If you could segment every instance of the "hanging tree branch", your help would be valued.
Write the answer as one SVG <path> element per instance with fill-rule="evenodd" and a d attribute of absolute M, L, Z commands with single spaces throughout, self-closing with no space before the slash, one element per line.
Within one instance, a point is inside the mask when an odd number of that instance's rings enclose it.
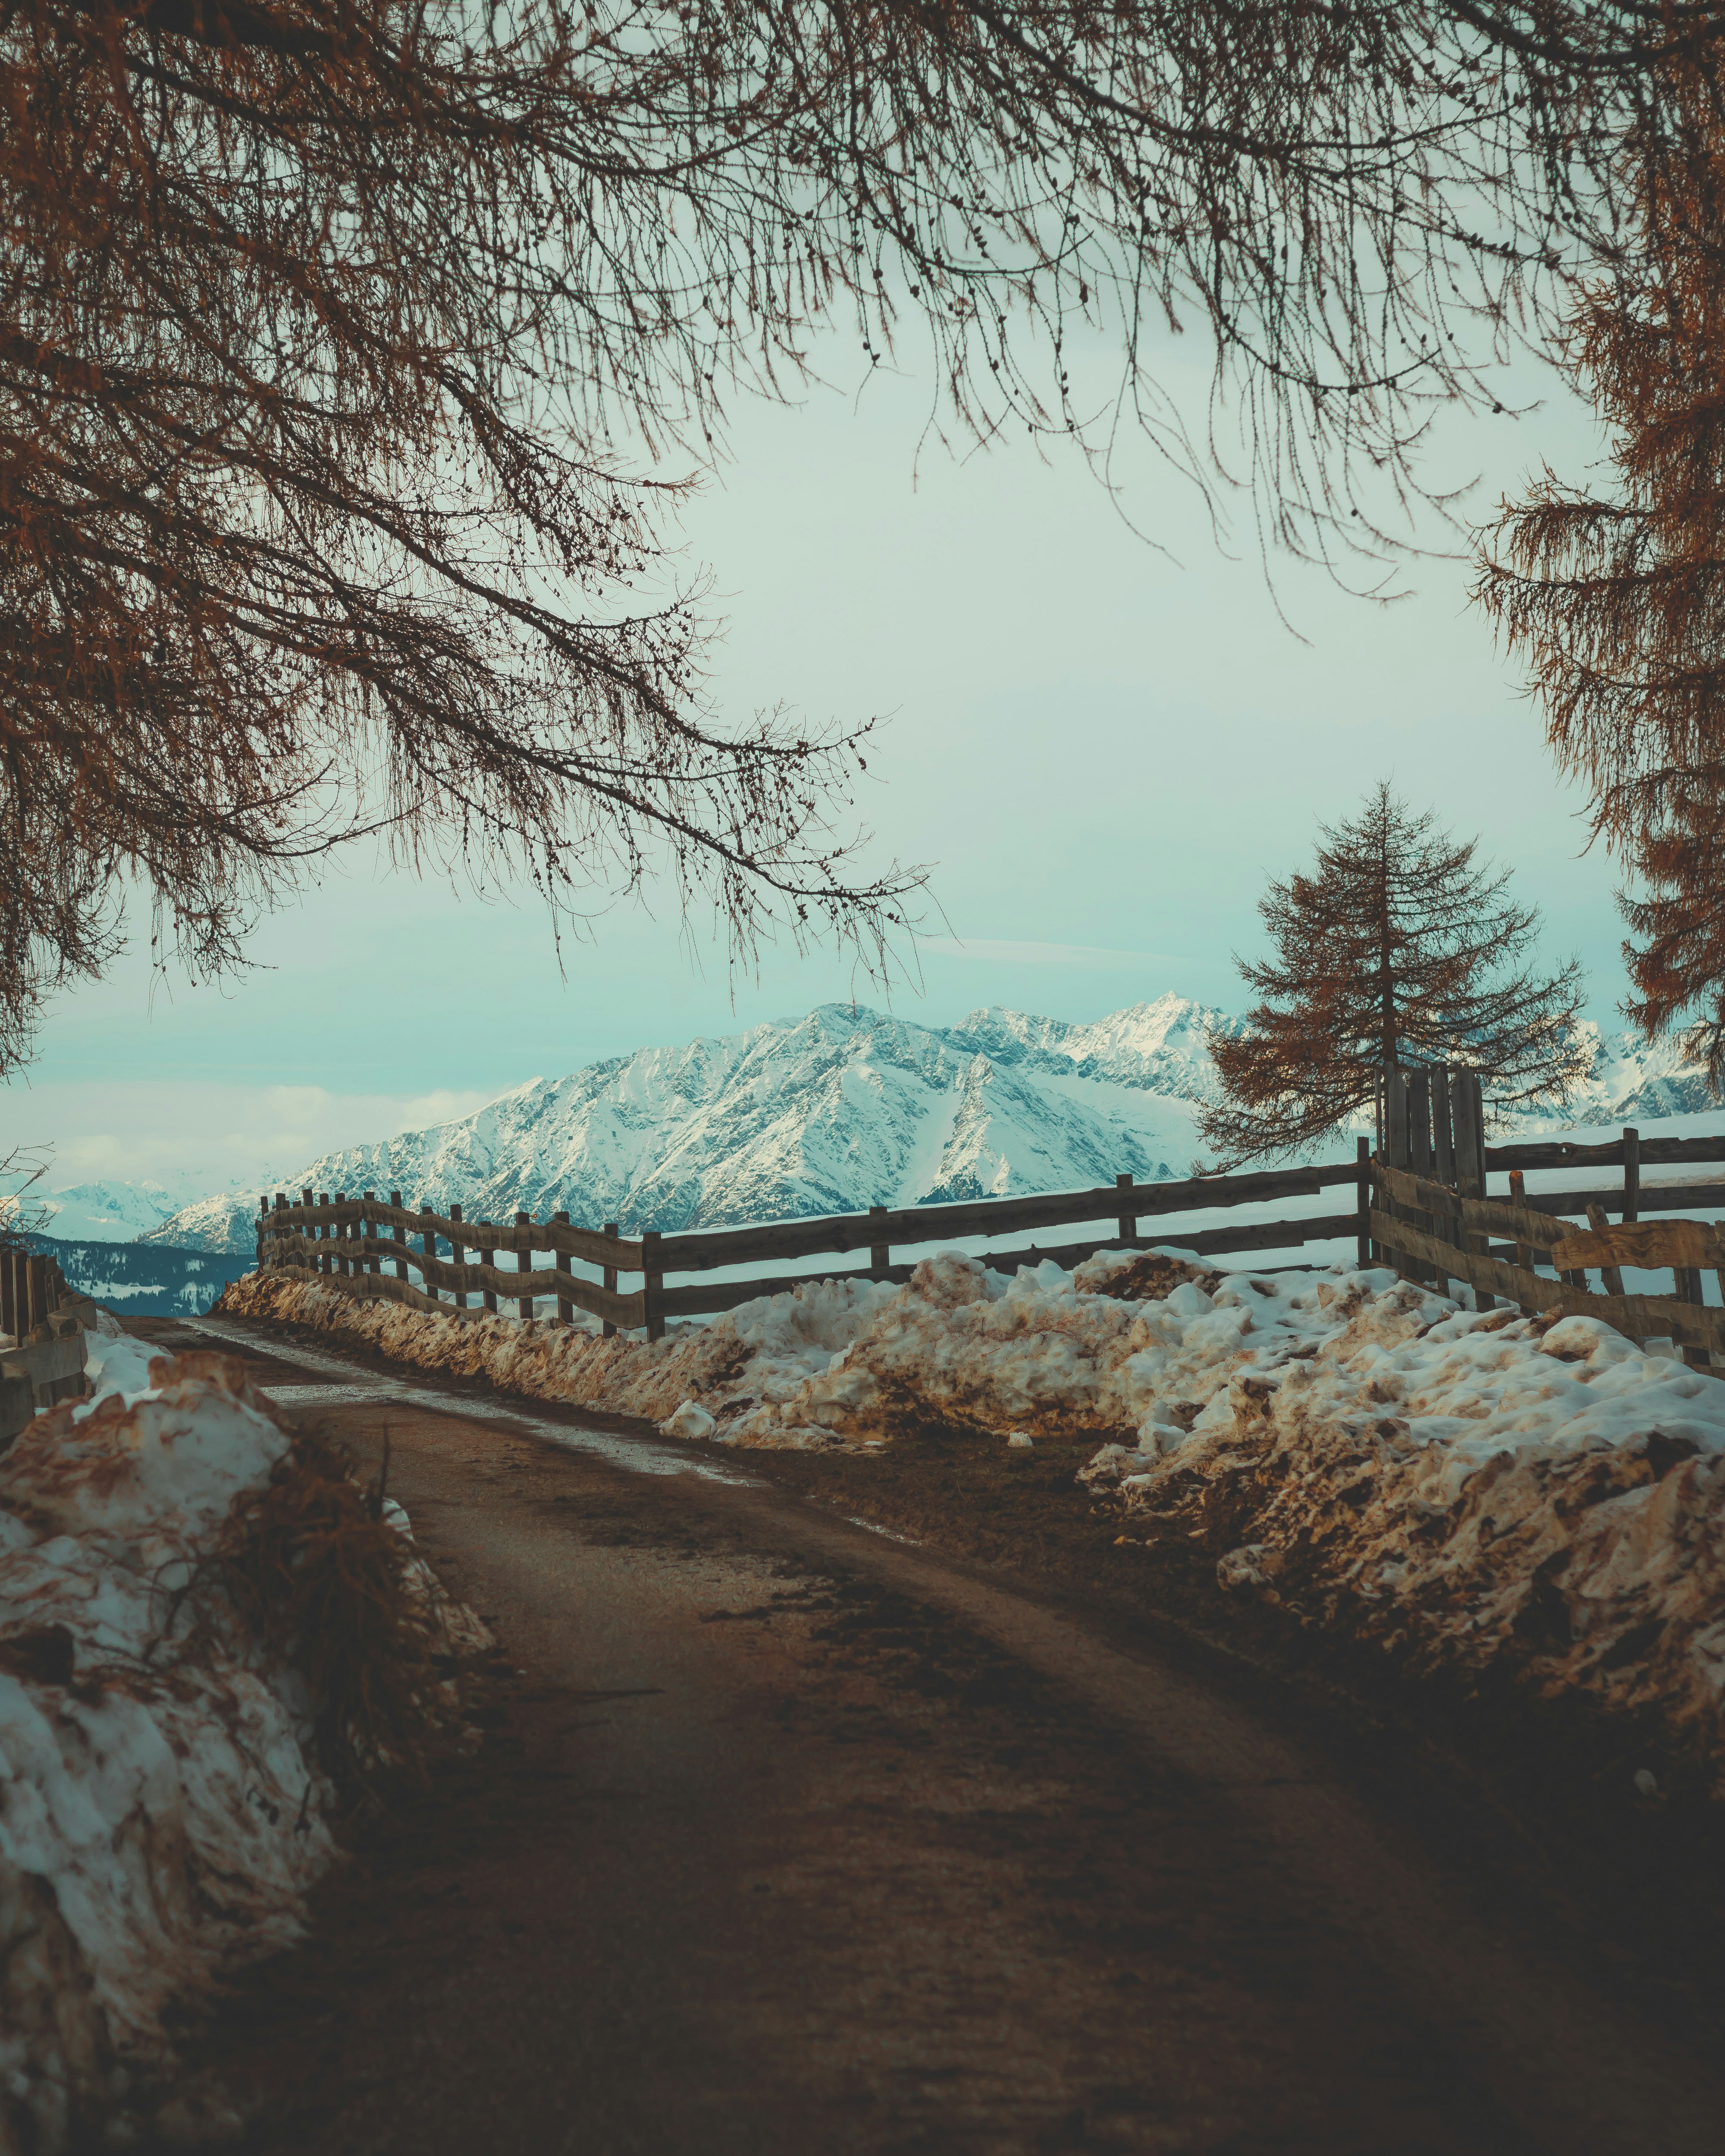
<path fill-rule="evenodd" d="M 637 885 L 665 860 L 682 902 L 708 894 L 744 953 L 778 920 L 881 952 L 917 877 L 861 871 L 847 819 L 863 735 L 770 717 L 727 730 L 703 700 L 696 596 L 665 591 L 660 535 L 682 489 L 631 476 L 623 454 L 710 454 L 732 399 L 799 382 L 822 324 L 849 325 L 876 365 L 915 327 L 929 340 L 948 426 L 988 441 L 1009 426 L 1086 439 L 1068 350 L 1081 326 L 1110 336 L 1122 363 L 1119 402 L 1173 466 L 1214 493 L 1245 486 L 1267 543 L 1332 562 L 1389 543 L 1362 490 L 1381 474 L 1414 501 L 1421 430 L 1443 401 L 1491 399 L 1478 369 L 1505 337 L 1543 335 L 1553 279 L 1624 244 L 1617 147 L 1631 122 L 1656 140 L 1666 120 L 1661 56 L 1678 45 L 1712 69 L 1718 32 L 1705 8 L 1132 0 L 1113 8 L 788 0 L 528 0 L 509 10 L 377 0 L 0 0 L 0 170 L 8 249 L 0 266 L 0 824 L 21 875 L 0 888 L 0 1068 L 21 1055 L 44 994 L 111 958 L 122 879 L 142 883 L 195 968 L 236 963 L 249 918 L 294 888 L 321 851 L 382 828 L 403 857 L 535 876 L 559 901 Z M 1168 337 L 1191 324 L 1209 335 L 1220 403 L 1182 415 L 1156 378 Z M 1091 449 L 1105 461 L 1117 414 L 1106 412 Z"/>

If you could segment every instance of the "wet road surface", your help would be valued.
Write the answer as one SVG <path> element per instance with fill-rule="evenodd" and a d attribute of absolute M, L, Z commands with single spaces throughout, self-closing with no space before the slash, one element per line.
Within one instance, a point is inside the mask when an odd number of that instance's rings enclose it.
<path fill-rule="evenodd" d="M 312 1943 L 246 1978 L 208 2054 L 253 2117 L 249 2145 L 347 2155 L 516 2149 L 608 2156 L 819 2156 L 819 2152 L 1318 2152 L 1332 2156 L 1492 2151 L 1716 2153 L 1725 2143 L 1725 2091 L 1704 2048 L 1680 2039 L 1432 1836 L 1426 1817 L 1354 1785 L 1321 1726 L 1206 1662 L 1083 1620 L 994 1573 L 824 1513 L 737 1456 L 685 1454 L 666 1441 L 387 1376 L 229 1324 L 220 1328 L 285 1408 L 321 1414 L 372 1466 L 389 1441 L 389 1483 L 440 1576 L 493 1625 L 509 1662 L 485 1750 L 325 1892 Z"/>

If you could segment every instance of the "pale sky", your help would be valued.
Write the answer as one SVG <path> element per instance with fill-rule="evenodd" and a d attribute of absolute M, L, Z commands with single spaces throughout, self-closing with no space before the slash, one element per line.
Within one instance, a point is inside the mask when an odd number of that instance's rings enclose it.
<path fill-rule="evenodd" d="M 1318 819 L 1347 815 L 1381 775 L 1516 870 L 1515 891 L 1543 907 L 1549 957 L 1579 952 L 1590 973 L 1592 1014 L 1609 1027 L 1623 986 L 1610 864 L 1583 850 L 1579 800 L 1558 787 L 1532 706 L 1466 597 L 1465 562 L 1416 564 L 1414 596 L 1385 609 L 1341 593 L 1316 574 L 1279 569 L 1280 598 L 1304 644 L 1279 621 L 1246 531 L 1225 559 L 1193 495 L 1147 459 L 1133 470 L 1125 506 L 1173 549 L 1173 562 L 1133 535 L 1074 455 L 1044 463 L 1025 436 L 961 463 L 918 443 L 928 392 L 913 373 L 867 383 L 835 354 L 845 389 L 814 390 L 798 408 L 744 408 L 732 431 L 733 459 L 685 519 L 686 566 L 709 565 L 726 630 L 711 652 L 714 692 L 733 714 L 783 701 L 819 718 L 891 717 L 872 753 L 865 808 L 880 856 L 932 863 L 934 898 L 919 983 L 896 985 L 890 1004 L 907 1019 L 943 1024 L 988 1002 L 1081 1020 L 1170 991 L 1233 1009 L 1244 1001 L 1230 952 L 1260 947 L 1255 903 L 1266 882 L 1309 858 Z M 566 942 L 561 978 L 546 916 L 531 895 L 503 905 L 377 871 L 357 854 L 254 939 L 258 972 L 220 988 L 151 980 L 139 958 L 53 1005 L 35 1067 L 0 1095 L 0 1141 L 53 1145 L 55 1183 L 128 1174 L 213 1188 L 288 1173 L 316 1152 L 462 1112 L 513 1085 L 634 1050 L 796 1014 L 825 999 L 888 1000 L 832 958 L 767 952 L 758 975 L 735 978 L 702 936 L 693 958 L 675 914 L 624 905 L 598 922 L 594 942 Z M 1590 425 L 1558 387 L 1521 380 L 1553 399 L 1541 414 L 1450 425 L 1436 454 L 1446 483 L 1481 473 L 1480 516 L 1544 455 L 1570 477 L 1596 449 Z"/>

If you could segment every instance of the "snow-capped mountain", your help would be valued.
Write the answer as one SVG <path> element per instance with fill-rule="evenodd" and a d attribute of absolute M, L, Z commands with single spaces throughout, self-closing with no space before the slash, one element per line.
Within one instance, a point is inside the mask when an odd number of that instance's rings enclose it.
<path fill-rule="evenodd" d="M 1580 1126 L 1632 1124 L 1716 1108 L 1701 1068 L 1686 1060 L 1670 1040 L 1650 1045 L 1627 1034 L 1604 1037 L 1589 1021 L 1578 1029 L 1594 1043 L 1593 1072 L 1560 1115 L 1521 1118 L 1517 1128 L 1529 1130 Z"/>
<path fill-rule="evenodd" d="M 290 1188 L 401 1190 L 411 1204 L 461 1202 L 471 1218 L 567 1209 L 577 1220 L 675 1229 L 1088 1185 L 1127 1173 L 1142 1180 L 1185 1175 L 1199 1152 L 1193 1105 L 1214 1086 L 1202 1031 L 1214 1014 L 1170 994 L 1091 1025 L 993 1009 L 976 1010 L 955 1028 L 935 1029 L 857 1007 L 826 1004 L 799 1019 L 594 1065 L 557 1081 L 534 1080 L 460 1121 L 326 1155 L 290 1178 Z M 184 1209 L 150 1238 L 211 1250 L 249 1248 L 254 1230 L 249 1205 L 222 1196 Z"/>
<path fill-rule="evenodd" d="M 42 1232 L 55 1238 L 116 1242 L 134 1240 L 159 1227 L 182 1202 L 181 1196 L 154 1181 L 116 1179 L 64 1187 L 44 1193 L 38 1200 L 32 1193 L 28 1209 L 44 1215 Z"/>
<path fill-rule="evenodd" d="M 287 1189 L 401 1191 L 409 1204 L 461 1203 L 470 1219 L 567 1209 L 576 1221 L 665 1230 L 1094 1185 L 1127 1172 L 1140 1181 L 1185 1176 L 1201 1155 L 1194 1111 L 1217 1086 L 1204 1031 L 1241 1023 L 1171 994 L 1083 1025 L 991 1006 L 942 1029 L 854 1006 L 825 1004 L 801 1019 L 596 1064 L 557 1080 L 534 1079 L 465 1118 L 325 1155 L 284 1182 Z M 1594 1032 L 1594 1073 L 1561 1116 L 1517 1117 L 1517 1132 L 1656 1119 L 1711 1106 L 1700 1076 L 1667 1047 L 1651 1049 Z M 220 1194 L 184 1207 L 142 1238 L 191 1250 L 242 1253 L 253 1248 L 254 1197 Z"/>

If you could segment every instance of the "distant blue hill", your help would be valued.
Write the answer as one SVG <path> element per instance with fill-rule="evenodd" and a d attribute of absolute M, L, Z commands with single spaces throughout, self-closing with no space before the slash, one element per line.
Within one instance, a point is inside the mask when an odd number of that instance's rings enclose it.
<path fill-rule="evenodd" d="M 227 1284 L 254 1269 L 253 1255 L 179 1248 L 153 1243 L 63 1240 L 31 1235 L 30 1247 L 56 1260 L 69 1286 L 123 1315 L 198 1316 L 208 1311 Z"/>

